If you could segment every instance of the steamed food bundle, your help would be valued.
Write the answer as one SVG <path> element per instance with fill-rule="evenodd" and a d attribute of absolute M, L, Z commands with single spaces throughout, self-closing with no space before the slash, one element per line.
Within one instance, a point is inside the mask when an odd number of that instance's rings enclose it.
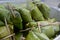
<path fill-rule="evenodd" d="M 30 11 L 24 8 L 21 8 L 17 11 L 19 11 L 24 22 L 29 22 L 33 21 L 31 16 Z"/>
<path fill-rule="evenodd" d="M 42 2 L 40 2 L 36 0 L 37 1 L 33 0 L 33 2 L 39 9 L 42 13 L 45 19 L 48 19 L 49 18 L 50 8 L 49 6 Z"/>
<path fill-rule="evenodd" d="M 13 40 L 15 38 L 15 40 L 53 40 L 59 31 L 60 31 L 59 23 L 56 23 L 56 20 L 54 19 L 49 18 L 50 9 L 49 6 L 47 6 L 45 3 L 40 2 L 40 0 L 33 0 L 33 2 L 29 2 L 27 5 L 27 6 L 24 5 L 25 7 L 22 6 L 22 7 L 20 5 L 17 5 L 15 4 L 14 5 L 12 4 L 9 6 L 6 7 L 2 5 L 0 5 L 0 39 L 4 38 L 4 37 L 9 36 L 10 34 L 15 34 L 15 35 L 12 35 L 12 37 L 8 37 L 7 39 L 4 40 L 11 40 L 11 39 Z M 7 26 L 8 26 L 9 29 L 9 31 L 8 31 Z M 9 32 L 9 31 L 11 31 Z M 9 4 L 8 4 L 9 5 Z M 6 19 L 6 20 L 5 19 Z M 56 24 L 55 23 L 56 23 Z"/>
<path fill-rule="evenodd" d="M 5 37 L 9 35 L 10 35 L 11 32 L 12 33 L 13 32 L 13 26 L 11 25 L 9 25 L 10 29 L 10 30 L 10 34 L 7 29 L 6 26 L 1 26 L 0 29 L 0 39 Z M 6 40 L 10 40 L 10 38 L 6 38 L 8 39 L 4 39 Z M 12 31 L 11 31 L 11 30 L 12 30 Z"/>

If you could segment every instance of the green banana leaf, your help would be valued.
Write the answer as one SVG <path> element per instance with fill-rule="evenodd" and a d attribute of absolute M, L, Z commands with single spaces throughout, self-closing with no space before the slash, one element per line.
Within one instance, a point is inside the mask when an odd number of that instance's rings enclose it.
<path fill-rule="evenodd" d="M 42 40 L 49 40 L 49 38 L 43 33 L 37 33 L 36 31 L 35 35 L 39 37 L 37 38 L 40 38 Z"/>
<path fill-rule="evenodd" d="M 8 35 L 9 35 L 9 34 L 5 26 L 1 27 L 0 28 L 0 38 L 2 38 Z"/>
<path fill-rule="evenodd" d="M 18 29 L 22 29 L 23 28 L 22 25 L 22 19 L 19 13 L 20 12 L 14 11 L 15 19 L 11 14 L 11 18 L 10 18 L 14 26 Z"/>
<path fill-rule="evenodd" d="M 43 15 L 42 14 L 39 10 L 37 6 L 34 6 L 34 7 L 31 11 L 32 18 L 37 21 L 43 21 L 44 19 Z"/>
<path fill-rule="evenodd" d="M 14 30 L 11 28 L 14 26 L 9 25 L 10 33 L 8 31 L 6 27 L 7 26 L 1 26 L 0 29 L 0 39 L 5 37 L 9 35 L 11 33 L 12 33 L 14 32 L 10 30 Z M 10 40 L 10 38 L 6 38 L 8 39 L 4 39 L 6 40 Z"/>
<path fill-rule="evenodd" d="M 51 25 L 49 25 L 47 24 L 54 23 L 56 21 L 53 19 L 50 20 L 46 21 L 39 21 L 41 25 L 46 25 L 48 26 L 42 26 L 41 28 L 41 32 L 45 34 L 50 38 L 54 36 L 56 32 L 57 34 L 59 31 L 59 24 Z"/>
<path fill-rule="evenodd" d="M 37 6 L 42 13 L 45 19 L 48 19 L 49 18 L 50 8 L 49 6 L 44 3 L 39 3 Z"/>
<path fill-rule="evenodd" d="M 35 5 L 31 2 L 30 1 L 27 5 L 27 9 L 30 10 L 32 18 L 36 21 L 40 21 L 44 20 L 44 18 L 42 14 L 36 5 Z"/>
<path fill-rule="evenodd" d="M 34 31 L 30 31 L 26 38 L 26 40 L 41 40 L 32 32 Z"/>
<path fill-rule="evenodd" d="M 33 30 L 32 30 L 37 37 L 41 40 L 49 40 L 48 36 L 43 33 L 41 33 L 41 27 L 39 31 L 39 28 L 33 28 Z"/>
<path fill-rule="evenodd" d="M 52 26 L 46 26 L 41 28 L 42 33 L 46 34 L 49 38 L 53 37 L 55 34 L 55 32 Z"/>
<path fill-rule="evenodd" d="M 55 32 L 56 33 L 58 33 L 60 31 L 59 24 L 55 24 L 57 25 L 52 25 Z"/>
<path fill-rule="evenodd" d="M 31 16 L 30 11 L 24 8 L 21 8 L 17 11 L 19 11 L 24 22 L 29 22 L 33 21 Z"/>

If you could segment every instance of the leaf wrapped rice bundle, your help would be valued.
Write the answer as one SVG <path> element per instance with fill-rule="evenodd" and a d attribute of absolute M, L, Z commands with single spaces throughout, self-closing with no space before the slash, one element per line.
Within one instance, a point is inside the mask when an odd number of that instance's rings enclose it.
<path fill-rule="evenodd" d="M 31 16 L 30 11 L 24 8 L 21 8 L 17 11 L 19 11 L 24 22 L 29 22 L 33 21 Z"/>

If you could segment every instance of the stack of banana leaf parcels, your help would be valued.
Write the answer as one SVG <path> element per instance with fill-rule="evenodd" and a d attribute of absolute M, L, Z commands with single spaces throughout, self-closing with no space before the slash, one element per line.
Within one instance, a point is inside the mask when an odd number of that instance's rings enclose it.
<path fill-rule="evenodd" d="M 4 5 L 0 5 L 0 40 L 52 40 L 57 36 L 60 31 L 59 22 L 55 21 L 57 20 L 53 18 L 49 18 L 50 8 L 49 6 L 44 3 L 38 1 L 35 1 L 28 3 L 26 7 L 22 7 L 11 4 Z"/>

